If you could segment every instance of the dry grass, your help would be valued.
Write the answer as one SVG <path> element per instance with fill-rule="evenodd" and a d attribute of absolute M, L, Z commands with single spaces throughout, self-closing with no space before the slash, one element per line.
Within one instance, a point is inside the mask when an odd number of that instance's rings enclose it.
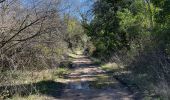
<path fill-rule="evenodd" d="M 18 95 L 16 95 L 11 99 L 6 99 L 9 100 L 53 100 L 55 98 L 47 96 L 43 95 L 36 94 L 38 95 L 31 95 L 27 97 L 22 97 Z"/>
<path fill-rule="evenodd" d="M 69 69 L 61 68 L 59 69 L 61 70 L 55 69 L 50 69 L 38 71 L 23 71 L 25 72 L 20 71 L 16 71 L 12 73 L 8 72 L 5 73 L 7 73 L 6 75 L 8 74 L 8 76 L 6 76 L 6 79 L 9 79 L 6 81 L 0 82 L 0 87 L 13 86 L 11 87 L 17 88 L 15 87 L 20 86 L 23 88 L 26 89 L 24 86 L 24 85 L 28 86 L 26 85 L 37 84 L 41 84 L 42 81 L 46 81 L 51 80 L 49 81 L 57 82 L 54 84 L 58 84 L 56 83 L 58 82 L 62 83 L 62 81 L 64 85 L 64 80 L 61 76 L 64 74 L 66 74 L 70 72 Z M 24 97 L 19 94 L 18 95 L 16 90 L 15 93 L 16 91 L 16 93 L 12 95 L 12 98 L 8 100 L 52 100 L 47 98 L 49 98 L 49 97 L 44 95 L 40 95 L 39 93 L 40 92 L 35 89 L 36 90 L 32 95 L 30 92 L 30 95 Z M 0 95 L 0 100 L 2 99 L 10 96 L 11 97 L 9 92 L 11 91 L 9 90 L 1 90 Z M 32 88 L 34 89 L 36 87 L 29 87 L 29 89 Z M 23 89 L 19 89 L 19 91 L 22 90 Z M 21 92 L 18 92 L 18 94 L 19 93 Z M 46 83 L 45 84 L 46 86 Z M 22 86 L 23 85 L 23 87 Z"/>
<path fill-rule="evenodd" d="M 14 85 L 21 84 L 27 84 L 40 81 L 45 80 L 55 80 L 56 78 L 55 74 L 54 76 L 55 68 L 54 70 L 50 69 L 52 70 L 47 69 L 49 70 L 35 71 L 23 71 L 25 72 L 20 71 L 16 71 L 12 73 L 8 72 L 5 72 L 10 76 L 5 76 L 9 79 L 11 80 L 5 81 L 0 83 L 2 86 L 5 85 L 7 85 L 7 83 L 10 85 L 9 83 L 16 84 Z"/>
<path fill-rule="evenodd" d="M 114 63 L 108 63 L 101 66 L 102 71 L 103 70 L 108 71 L 113 71 L 120 68 L 118 64 Z"/>

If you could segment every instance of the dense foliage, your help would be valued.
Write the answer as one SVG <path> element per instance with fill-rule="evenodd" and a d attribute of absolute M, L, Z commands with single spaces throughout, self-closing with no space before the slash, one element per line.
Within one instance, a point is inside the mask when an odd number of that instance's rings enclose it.
<path fill-rule="evenodd" d="M 132 75 L 129 80 L 133 81 L 132 83 L 138 84 L 141 89 L 152 91 L 156 91 L 160 95 L 168 98 L 169 96 L 167 87 L 169 87 L 170 83 L 169 79 L 170 77 L 170 70 L 169 66 L 170 58 L 169 60 L 170 48 L 170 33 L 169 35 L 170 29 L 170 0 L 98 0 L 94 2 L 92 11 L 93 15 L 93 19 L 89 22 L 84 20 L 82 24 L 88 36 L 90 36 L 92 41 L 96 48 L 94 55 L 105 59 L 105 61 L 110 61 L 110 59 L 115 62 L 117 60 L 113 58 L 118 54 L 118 62 L 124 63 L 126 67 L 125 69 L 132 71 Z M 163 88 L 163 90 L 158 92 L 159 88 Z M 127 77 L 128 75 L 123 76 Z M 147 81 L 150 80 L 150 82 Z"/>

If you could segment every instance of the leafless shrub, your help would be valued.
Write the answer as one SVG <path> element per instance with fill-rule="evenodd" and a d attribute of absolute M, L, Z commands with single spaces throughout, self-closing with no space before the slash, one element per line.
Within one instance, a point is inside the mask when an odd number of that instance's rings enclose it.
<path fill-rule="evenodd" d="M 14 79 L 18 77 L 17 72 L 19 71 L 23 72 L 27 70 L 33 71 L 37 71 L 49 68 L 54 68 L 58 65 L 61 60 L 62 55 L 67 51 L 67 44 L 64 39 L 66 34 L 66 29 L 64 21 L 61 18 L 58 7 L 61 0 L 30 0 L 31 5 L 23 5 L 20 0 L 1 0 L 0 3 L 0 59 L 0 81 L 0 87 L 5 85 L 6 86 L 12 86 L 15 84 L 20 84 Z M 9 92 L 18 91 L 24 89 L 24 87 L 15 87 Z M 0 96 L 7 93 L 9 89 L 2 89 L 5 91 L 1 91 Z"/>

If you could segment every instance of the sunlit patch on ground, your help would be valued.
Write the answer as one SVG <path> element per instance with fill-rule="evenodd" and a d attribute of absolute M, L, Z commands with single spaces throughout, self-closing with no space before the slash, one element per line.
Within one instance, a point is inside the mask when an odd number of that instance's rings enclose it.
<path fill-rule="evenodd" d="M 88 57 L 80 55 L 79 57 L 77 56 L 76 56 L 74 61 L 72 62 L 76 65 L 73 71 L 64 78 L 65 85 L 66 84 L 67 84 L 66 88 L 64 91 L 63 95 L 61 96 L 62 100 L 79 100 L 77 99 L 84 100 L 132 100 L 133 95 L 128 91 L 127 87 L 123 85 L 115 79 L 112 76 L 110 72 L 110 74 L 105 71 L 97 65 L 93 64 L 93 61 L 88 58 Z M 115 64 L 113 67 L 112 64 L 108 64 L 106 68 L 110 68 L 110 66 L 114 69 L 116 69 L 118 66 Z"/>
<path fill-rule="evenodd" d="M 19 95 L 15 96 L 14 100 L 20 99 L 23 100 L 34 100 L 38 98 L 40 100 L 53 100 L 57 99 L 58 100 L 112 100 L 116 99 L 117 100 L 132 100 L 133 96 L 133 95 L 127 88 L 127 87 L 123 85 L 118 81 L 112 77 L 112 73 L 108 73 L 107 70 L 102 69 L 104 68 L 109 69 L 111 66 L 111 70 L 115 69 L 119 66 L 112 64 L 108 64 L 104 66 L 106 67 L 101 68 L 97 65 L 92 63 L 94 62 L 87 57 L 82 55 L 76 55 L 73 62 L 74 68 L 70 70 L 66 68 L 59 68 L 51 70 L 45 70 L 28 74 L 27 73 L 23 73 L 23 77 L 29 77 L 26 79 L 30 79 L 30 80 L 24 80 L 23 85 L 29 88 L 30 84 L 34 84 L 34 85 L 39 88 L 31 94 L 24 97 Z M 34 78 L 34 82 L 33 83 L 30 78 Z M 46 81 L 41 81 L 43 80 L 48 80 Z"/>

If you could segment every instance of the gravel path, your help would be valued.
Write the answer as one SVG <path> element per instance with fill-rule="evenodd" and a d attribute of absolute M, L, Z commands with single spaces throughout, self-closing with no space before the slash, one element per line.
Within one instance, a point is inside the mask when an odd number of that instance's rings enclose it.
<path fill-rule="evenodd" d="M 79 55 L 73 62 L 75 68 L 73 72 L 67 76 L 67 80 L 68 86 L 64 90 L 60 99 L 56 99 L 59 100 L 134 100 L 133 98 L 133 94 L 129 91 L 127 87 L 122 85 L 122 84 L 115 79 L 113 78 L 107 78 L 107 80 L 103 80 L 99 78 L 96 77 L 104 75 L 106 76 L 106 72 L 102 70 L 96 65 L 87 57 L 82 55 Z M 103 85 L 103 86 L 99 88 L 95 88 L 95 85 L 90 85 L 90 82 L 96 83 L 96 84 L 100 85 L 99 83 L 101 82 L 101 84 L 104 83 L 112 84 L 110 87 L 109 85 L 107 86 Z"/>

